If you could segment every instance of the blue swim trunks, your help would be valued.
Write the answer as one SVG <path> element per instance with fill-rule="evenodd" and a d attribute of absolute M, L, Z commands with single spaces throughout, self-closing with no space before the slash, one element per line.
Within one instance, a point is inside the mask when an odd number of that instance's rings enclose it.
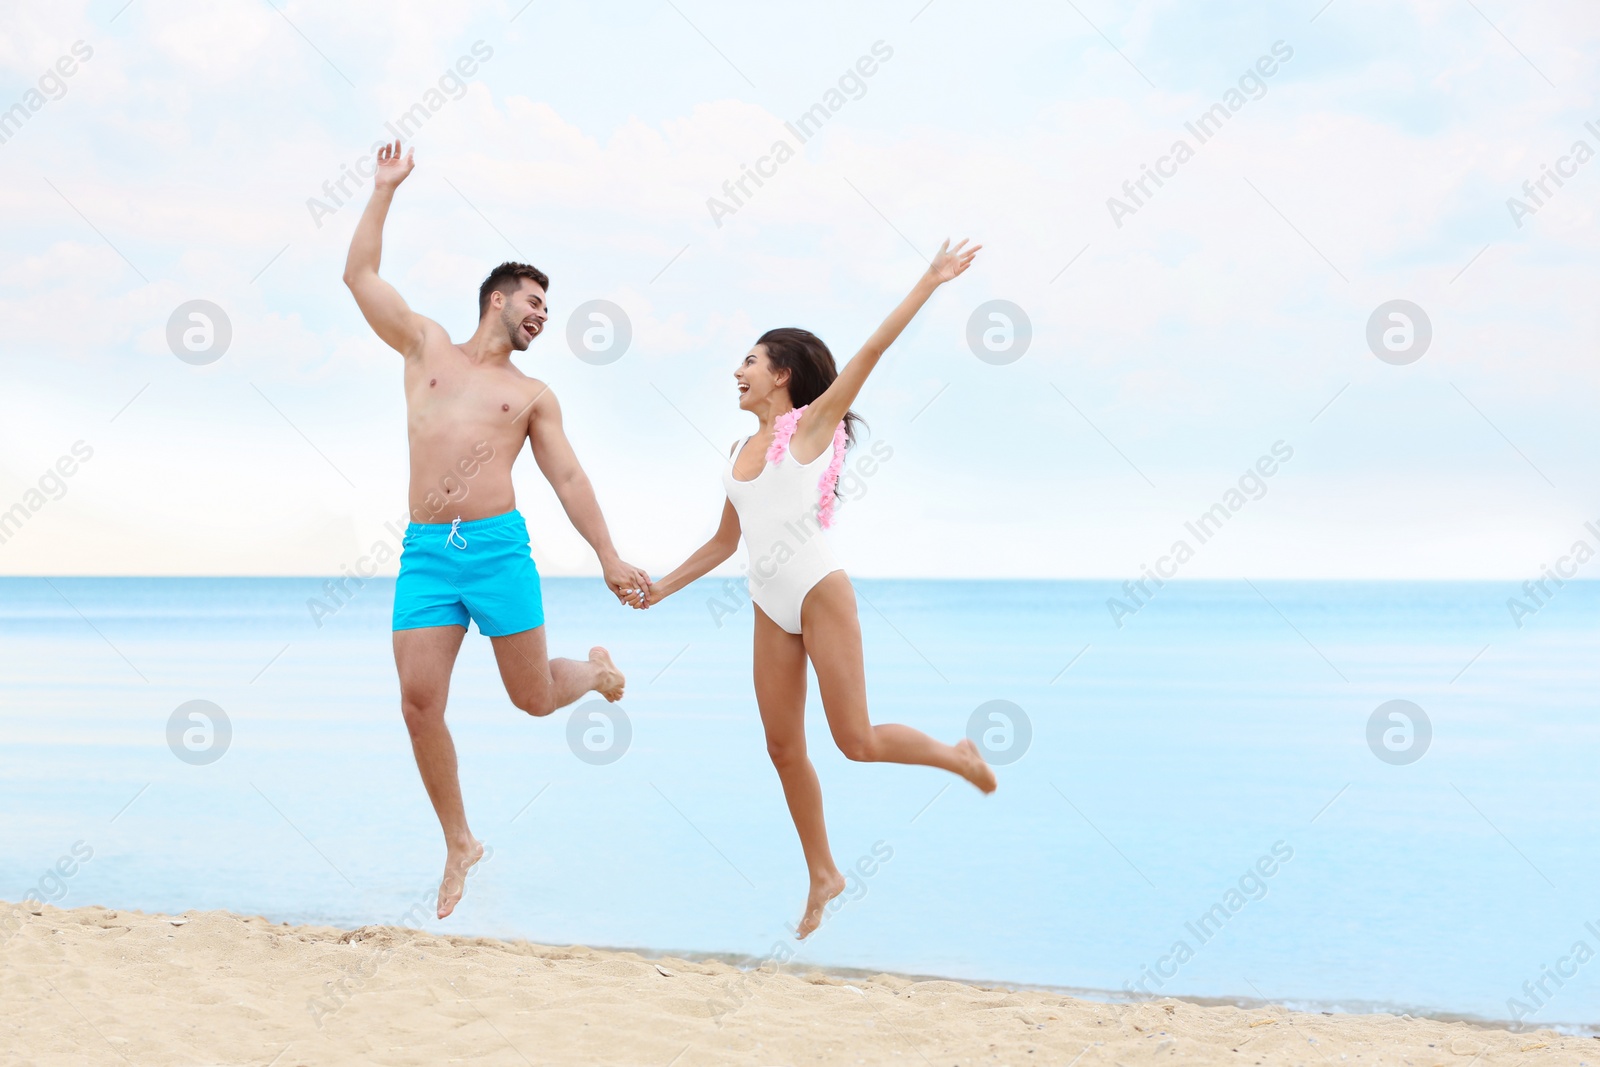
<path fill-rule="evenodd" d="M 399 574 L 396 584 L 392 630 L 452 625 L 466 628 L 470 617 L 485 636 L 502 636 L 536 628 L 544 623 L 540 583 L 523 517 L 515 510 L 481 520 L 407 524 Z"/>

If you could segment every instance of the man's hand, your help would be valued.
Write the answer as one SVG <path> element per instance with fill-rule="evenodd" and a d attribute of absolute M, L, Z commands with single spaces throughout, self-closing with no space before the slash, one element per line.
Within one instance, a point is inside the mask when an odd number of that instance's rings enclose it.
<path fill-rule="evenodd" d="M 931 262 L 927 273 L 936 285 L 952 280 L 966 270 L 982 246 L 977 245 L 963 251 L 968 239 L 964 239 L 952 249 L 947 238 Z"/>
<path fill-rule="evenodd" d="M 414 147 L 407 150 L 405 156 L 401 156 L 401 142 L 397 139 L 392 145 L 386 144 L 378 151 L 375 184 L 377 189 L 393 190 L 410 174 L 413 168 Z"/>
<path fill-rule="evenodd" d="M 651 585 L 651 580 L 645 571 L 614 557 L 603 564 L 603 572 L 606 583 L 622 604 L 635 607 L 645 607 Z"/>

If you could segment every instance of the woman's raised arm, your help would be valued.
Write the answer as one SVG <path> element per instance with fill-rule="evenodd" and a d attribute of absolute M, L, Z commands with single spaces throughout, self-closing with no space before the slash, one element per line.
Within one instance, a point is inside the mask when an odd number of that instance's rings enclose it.
<path fill-rule="evenodd" d="M 805 453 L 819 453 L 833 437 L 835 428 L 854 402 L 869 375 L 884 354 L 939 286 L 964 273 L 982 245 L 966 248 L 967 238 L 952 248 L 947 238 L 911 291 L 880 325 L 824 393 L 812 402 L 800 420 L 796 433 Z"/>

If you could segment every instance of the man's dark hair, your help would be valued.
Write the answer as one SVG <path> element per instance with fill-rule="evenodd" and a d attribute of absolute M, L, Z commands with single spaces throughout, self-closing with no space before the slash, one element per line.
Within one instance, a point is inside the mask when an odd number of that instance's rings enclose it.
<path fill-rule="evenodd" d="M 482 284 L 479 291 L 479 316 L 481 321 L 489 306 L 490 294 L 496 291 L 502 292 L 508 297 L 519 289 L 523 279 L 535 282 L 548 292 L 549 280 L 545 273 L 530 265 L 512 261 L 507 261 L 494 268 Z"/>

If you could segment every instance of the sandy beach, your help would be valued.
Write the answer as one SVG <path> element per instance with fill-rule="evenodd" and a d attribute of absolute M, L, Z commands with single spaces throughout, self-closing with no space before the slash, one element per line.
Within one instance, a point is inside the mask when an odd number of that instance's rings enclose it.
<path fill-rule="evenodd" d="M 3 913 L 23 920 L 4 944 L 0 986 L 4 1062 L 42 1065 L 126 1062 L 139 1065 L 514 1064 L 886 1064 L 958 1067 L 981 1064 L 1392 1064 L 1437 1065 L 1600 1064 L 1600 1040 L 1544 1031 L 1519 1033 L 1409 1017 L 1306 1014 L 1271 1007 L 1249 1010 L 1166 1000 L 1130 1005 L 1096 1003 L 1053 994 L 879 975 L 867 979 L 819 973 L 750 972 L 722 963 L 467 937 L 441 937 L 403 927 L 368 926 L 355 931 L 281 924 L 219 911 L 163 916 L 110 909 L 4 905 Z"/>

